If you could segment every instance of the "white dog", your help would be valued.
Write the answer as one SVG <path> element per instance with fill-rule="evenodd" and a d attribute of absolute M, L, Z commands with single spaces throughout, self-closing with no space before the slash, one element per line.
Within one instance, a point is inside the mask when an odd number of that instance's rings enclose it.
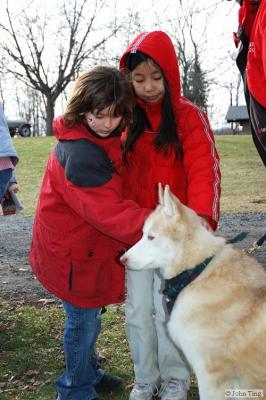
<path fill-rule="evenodd" d="M 200 218 L 195 212 L 181 204 L 166 185 L 165 190 L 159 189 L 159 204 L 144 223 L 142 239 L 121 257 L 121 261 L 129 268 L 137 270 L 159 267 L 163 278 L 169 279 L 181 274 L 181 287 L 170 287 L 170 292 L 179 292 L 182 288 L 184 274 L 191 281 L 191 276 L 202 272 L 180 292 L 174 304 L 168 325 L 170 335 L 175 344 L 181 348 L 197 377 L 201 400 L 222 400 L 250 394 L 249 390 L 264 390 L 264 398 L 266 398 L 266 273 L 262 265 L 235 246 L 227 243 L 224 238 L 216 236 L 202 225 Z M 259 391 L 257 398 L 263 398 Z"/>

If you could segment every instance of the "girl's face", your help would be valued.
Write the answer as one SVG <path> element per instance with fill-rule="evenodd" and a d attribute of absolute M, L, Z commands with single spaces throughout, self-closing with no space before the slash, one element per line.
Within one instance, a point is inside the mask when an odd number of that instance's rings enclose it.
<path fill-rule="evenodd" d="M 133 70 L 131 74 L 132 84 L 135 91 L 136 95 L 146 102 L 149 103 L 155 103 L 161 100 L 165 94 L 164 81 L 162 73 L 159 67 L 152 61 L 143 61 Z"/>
<path fill-rule="evenodd" d="M 96 133 L 99 137 L 105 138 L 109 136 L 120 124 L 122 119 L 122 116 L 113 116 L 113 113 L 112 106 L 110 106 L 100 111 L 96 110 L 93 112 L 89 112 L 85 114 L 85 118 L 86 122 L 92 131 Z"/>

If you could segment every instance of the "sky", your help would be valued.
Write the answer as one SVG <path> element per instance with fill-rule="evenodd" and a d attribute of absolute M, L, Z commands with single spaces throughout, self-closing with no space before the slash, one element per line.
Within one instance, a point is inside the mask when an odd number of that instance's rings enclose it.
<path fill-rule="evenodd" d="M 178 6 L 181 1 L 184 7 L 190 7 L 194 4 L 200 9 L 205 10 L 195 15 L 193 28 L 196 39 L 201 39 L 206 42 L 204 46 L 205 50 L 202 60 L 202 65 L 205 70 L 209 71 L 209 77 L 216 83 L 211 86 L 209 97 L 209 118 L 214 129 L 220 128 L 225 122 L 225 117 L 230 101 L 230 93 L 228 88 L 231 82 L 235 86 L 238 75 L 238 71 L 235 65 L 234 59 L 237 52 L 234 45 L 233 38 L 233 31 L 237 31 L 237 15 L 239 8 L 235 1 L 218 0 L 122 0 L 108 0 L 109 10 L 101 14 L 100 23 L 104 25 L 114 18 L 115 9 L 122 19 L 126 17 L 128 8 L 130 7 L 139 12 L 144 30 L 152 30 L 156 29 L 156 21 L 159 21 L 161 30 L 165 30 L 171 37 L 171 30 L 167 22 L 167 17 L 176 15 L 179 10 Z M 38 5 L 41 13 L 43 9 L 56 15 L 56 4 L 58 0 L 38 0 Z M 13 9 L 17 11 L 19 6 L 26 7 L 28 0 L 24 0 L 23 5 L 14 0 L 9 0 L 9 6 Z M 5 0 L 0 1 L 0 14 L 2 19 Z M 242 95 L 241 105 L 245 103 Z M 207 27 L 206 33 L 202 28 Z M 136 32 L 132 38 L 140 32 Z"/>

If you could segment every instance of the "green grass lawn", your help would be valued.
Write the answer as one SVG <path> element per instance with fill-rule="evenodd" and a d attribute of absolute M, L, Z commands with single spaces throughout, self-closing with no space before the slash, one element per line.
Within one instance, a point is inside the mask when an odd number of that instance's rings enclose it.
<path fill-rule="evenodd" d="M 241 136 L 216 136 L 217 148 L 219 152 L 221 165 L 222 177 L 221 211 L 224 212 L 266 212 L 266 170 L 261 160 L 253 143 L 251 136 L 247 135 Z"/>
<path fill-rule="evenodd" d="M 0 321 L 5 321 L 6 329 L 0 329 L 0 400 L 53 400 L 57 397 L 54 385 L 55 379 L 63 372 L 64 364 L 62 345 L 62 337 L 64 316 L 62 306 L 50 305 L 39 308 L 31 305 L 24 305 L 3 303 L 0 312 Z M 103 329 L 99 339 L 99 350 L 106 359 L 104 363 L 104 369 L 110 373 L 118 375 L 125 379 L 125 389 L 115 394 L 100 395 L 102 400 L 111 400 L 115 399 L 124 400 L 128 398 L 129 389 L 133 378 L 133 372 L 127 342 L 124 331 L 124 307 L 121 305 L 109 307 L 103 318 Z"/>
<path fill-rule="evenodd" d="M 57 305 L 48 305 L 41 307 L 16 303 L 14 298 L 14 303 L 10 304 L 2 302 L 0 310 L 0 320 L 5 323 L 0 330 L 0 399 L 5 400 L 53 400 L 56 396 L 54 385 L 54 380 L 63 371 L 64 365 L 62 346 L 63 317 L 63 309 Z M 250 136 L 217 136 L 216 141 L 221 160 L 222 177 L 222 189 L 221 208 L 222 212 L 266 212 L 266 172 L 253 144 Z M 103 317 L 103 328 L 99 342 L 99 350 L 107 359 L 104 367 L 107 372 L 119 375 L 125 378 L 125 390 L 115 395 L 110 394 L 99 397 L 103 400 L 126 400 L 133 381 L 133 375 L 132 364 L 124 331 L 124 306 L 110 306 Z M 15 138 L 14 143 L 20 157 L 20 162 L 17 168 L 18 180 L 21 188 L 20 197 L 25 207 L 23 215 L 30 216 L 34 214 L 37 198 L 42 176 L 48 156 L 55 143 L 55 139 L 51 136 L 42 138 Z"/>
<path fill-rule="evenodd" d="M 264 212 L 266 208 L 266 171 L 260 159 L 250 136 L 234 136 L 229 135 L 225 136 L 217 136 L 216 141 L 221 160 L 222 182 L 221 212 L 246 212 L 259 211 Z M 20 191 L 19 196 L 23 203 L 25 208 L 22 214 L 26 216 L 33 215 L 37 200 L 39 190 L 43 173 L 48 156 L 56 141 L 54 137 L 28 138 L 23 138 L 19 137 L 14 139 L 14 143 L 20 157 L 20 161 L 17 167 L 17 174 L 20 187 Z"/>

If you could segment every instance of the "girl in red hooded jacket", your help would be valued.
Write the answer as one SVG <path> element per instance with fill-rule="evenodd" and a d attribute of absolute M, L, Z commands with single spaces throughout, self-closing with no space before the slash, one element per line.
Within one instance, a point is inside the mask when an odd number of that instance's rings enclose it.
<path fill-rule="evenodd" d="M 176 196 L 185 204 L 196 211 L 202 218 L 202 223 L 211 229 L 216 229 L 219 216 L 220 179 L 219 160 L 214 141 L 214 137 L 205 114 L 195 105 L 180 95 L 180 83 L 177 57 L 171 40 L 164 32 L 157 31 L 138 35 L 122 56 L 119 68 L 128 70 L 137 101 L 133 114 L 133 120 L 127 131 L 125 145 L 125 167 L 123 172 L 124 192 L 126 198 L 136 201 L 143 207 L 155 208 L 157 200 L 157 188 L 158 182 L 169 185 Z M 189 369 L 178 351 L 170 340 L 166 331 L 166 315 L 163 305 L 163 282 L 156 269 L 144 271 L 127 271 L 126 330 L 133 359 L 135 374 L 135 384 L 130 395 L 130 400 L 151 400 L 153 395 L 159 393 L 160 400 L 182 400 L 186 399 L 190 376 Z"/>
<path fill-rule="evenodd" d="M 101 308 L 107 304 L 122 302 L 124 298 L 124 269 L 118 261 L 119 255 L 123 248 L 136 242 L 141 237 L 141 227 L 150 210 L 140 208 L 131 200 L 123 200 L 121 178 L 119 171 L 121 153 L 120 134 L 131 117 L 134 98 L 130 84 L 117 69 L 109 67 L 96 67 L 77 80 L 63 116 L 54 120 L 53 126 L 58 142 L 48 161 L 41 188 L 33 226 L 33 235 L 30 253 L 30 263 L 35 274 L 40 281 L 49 291 L 62 300 L 66 316 L 64 335 L 64 347 L 66 367 L 64 373 L 55 381 L 59 400 L 98 400 L 97 391 L 103 390 L 110 391 L 121 385 L 122 380 L 103 373 L 96 365 L 93 358 L 96 339 L 100 331 L 101 317 Z"/>

